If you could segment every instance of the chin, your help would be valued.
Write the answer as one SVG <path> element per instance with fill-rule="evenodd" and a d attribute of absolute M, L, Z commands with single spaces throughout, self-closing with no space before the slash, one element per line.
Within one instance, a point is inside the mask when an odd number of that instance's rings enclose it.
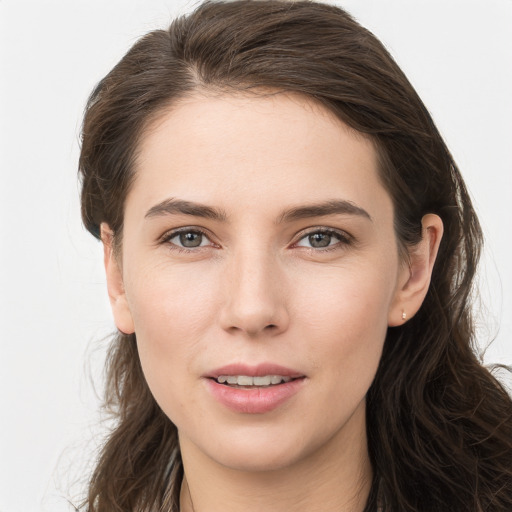
<path fill-rule="evenodd" d="M 300 454 L 289 453 L 282 453 L 279 449 L 278 451 L 270 449 L 264 451 L 260 449 L 256 451 L 243 449 L 235 452 L 231 450 L 229 454 L 225 453 L 219 455 L 217 462 L 226 467 L 235 471 L 255 473 L 262 472 L 270 472 L 282 470 L 288 468 L 301 460 Z"/>
<path fill-rule="evenodd" d="M 230 469 L 243 472 L 265 472 L 278 471 L 296 465 L 309 458 L 320 449 L 328 440 L 329 436 L 311 439 L 309 443 L 304 444 L 304 435 L 295 434 L 282 429 L 277 432 L 263 432 L 259 429 L 249 433 L 244 429 L 239 433 L 228 436 L 224 439 L 219 439 L 212 451 L 205 447 L 204 451 L 219 464 Z"/>

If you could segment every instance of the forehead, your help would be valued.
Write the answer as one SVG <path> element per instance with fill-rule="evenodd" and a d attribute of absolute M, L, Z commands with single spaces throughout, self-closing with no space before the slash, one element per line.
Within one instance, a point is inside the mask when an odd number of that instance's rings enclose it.
<path fill-rule="evenodd" d="M 126 202 L 154 204 L 170 196 L 206 203 L 224 203 L 228 212 L 230 200 L 235 199 L 257 207 L 277 201 L 283 203 L 305 203 L 345 195 L 344 199 L 371 204 L 376 200 L 375 193 L 388 195 L 380 184 L 376 151 L 371 140 L 349 128 L 324 107 L 300 95 L 279 93 L 262 95 L 198 95 L 183 99 L 152 121 L 142 136 L 135 167 L 135 182 Z"/>

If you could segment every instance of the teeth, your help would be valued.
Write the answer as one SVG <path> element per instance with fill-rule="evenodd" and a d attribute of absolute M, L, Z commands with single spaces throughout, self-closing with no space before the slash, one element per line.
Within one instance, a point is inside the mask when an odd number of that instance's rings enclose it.
<path fill-rule="evenodd" d="M 262 376 L 258 377 L 253 377 L 253 384 L 259 386 L 266 386 L 270 385 L 272 380 L 272 376 Z"/>
<path fill-rule="evenodd" d="M 238 381 L 235 383 L 241 386 L 250 386 L 254 384 L 253 379 L 252 377 L 248 376 L 239 376 L 236 378 L 234 378 Z M 228 377 L 228 381 L 229 383 L 229 379 Z"/>
<path fill-rule="evenodd" d="M 230 385 L 247 386 L 266 386 L 275 385 L 279 384 L 283 382 L 285 383 L 291 381 L 291 377 L 280 376 L 278 375 L 254 376 L 256 377 L 242 375 L 238 376 L 232 376 L 222 375 L 217 378 L 217 382 L 222 384 L 226 383 Z"/>

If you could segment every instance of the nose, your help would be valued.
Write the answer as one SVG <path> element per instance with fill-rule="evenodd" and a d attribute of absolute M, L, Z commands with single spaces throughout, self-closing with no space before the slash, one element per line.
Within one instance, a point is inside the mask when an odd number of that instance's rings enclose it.
<path fill-rule="evenodd" d="M 271 254 L 260 251 L 247 251 L 243 254 L 240 250 L 228 263 L 223 285 L 224 291 L 224 299 L 220 317 L 222 328 L 232 334 L 241 334 L 253 338 L 264 336 L 274 336 L 285 331 L 288 327 L 289 321 L 289 315 L 286 305 L 284 276 L 277 261 Z"/>

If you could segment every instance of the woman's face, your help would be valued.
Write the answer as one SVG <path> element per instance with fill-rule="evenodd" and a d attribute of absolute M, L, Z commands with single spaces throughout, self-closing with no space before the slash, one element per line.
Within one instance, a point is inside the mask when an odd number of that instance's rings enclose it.
<path fill-rule="evenodd" d="M 157 119 L 144 134 L 136 165 L 136 179 L 126 200 L 121 270 L 117 271 L 112 260 L 108 277 L 117 325 L 123 331 L 136 333 L 143 371 L 156 400 L 178 429 L 183 450 L 192 445 L 197 453 L 227 467 L 255 470 L 282 468 L 321 452 L 328 453 L 350 449 L 365 439 L 365 396 L 376 372 L 389 322 L 401 313 L 398 294 L 409 271 L 400 264 L 394 230 L 392 201 L 378 179 L 376 154 L 371 142 L 350 130 L 321 107 L 298 96 L 280 94 L 263 97 L 231 96 L 199 96 L 188 98 Z"/>

